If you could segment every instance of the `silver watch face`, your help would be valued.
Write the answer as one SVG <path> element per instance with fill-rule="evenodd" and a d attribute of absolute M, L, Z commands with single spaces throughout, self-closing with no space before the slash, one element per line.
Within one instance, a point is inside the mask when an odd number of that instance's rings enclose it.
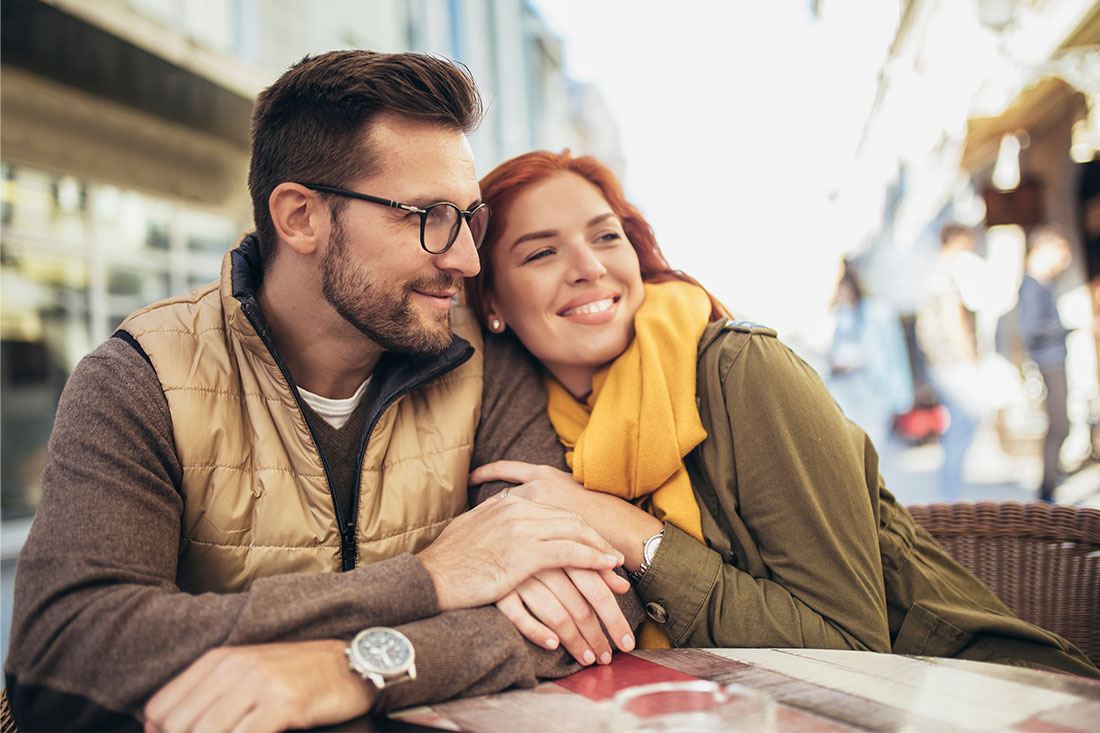
<path fill-rule="evenodd" d="M 643 556 L 644 562 L 647 567 L 652 563 L 655 556 L 663 535 L 663 533 L 651 537 L 643 544 Z"/>
<path fill-rule="evenodd" d="M 412 661 L 413 649 L 407 638 L 395 630 L 380 627 L 369 629 L 357 636 L 354 641 L 355 652 L 363 666 L 384 676 L 389 676 L 405 672 Z"/>

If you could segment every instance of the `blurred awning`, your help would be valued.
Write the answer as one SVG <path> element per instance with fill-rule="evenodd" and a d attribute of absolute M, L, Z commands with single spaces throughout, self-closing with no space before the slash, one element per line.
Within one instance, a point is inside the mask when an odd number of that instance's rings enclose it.
<path fill-rule="evenodd" d="M 1002 136 L 1023 129 L 1033 136 L 1042 135 L 1047 121 L 1063 119 L 1065 115 L 1082 112 L 1093 104 L 1100 103 L 1096 82 L 1100 67 L 1100 3 L 1097 3 L 1078 25 L 1062 42 L 1049 61 L 1036 70 L 1034 79 L 999 116 L 968 119 L 966 139 L 960 166 L 974 175 L 991 167 L 996 158 Z"/>
<path fill-rule="evenodd" d="M 184 63 L 176 63 L 134 39 L 132 28 L 130 39 L 118 34 L 118 29 L 101 27 L 94 19 L 76 12 L 81 8 L 110 8 L 119 4 L 48 2 L 38 0 L 4 0 L 0 5 L 0 61 L 81 90 L 216 136 L 239 145 L 248 146 L 252 95 Z M 146 33 L 151 44 L 155 33 Z"/>
<path fill-rule="evenodd" d="M 960 165 L 973 176 L 991 167 L 996 159 L 1002 136 L 1022 130 L 1033 136 L 1041 135 L 1047 121 L 1060 119 L 1071 110 L 1084 104 L 1084 95 L 1061 78 L 1048 76 L 1024 90 L 1002 114 L 995 117 L 973 118 L 967 121 L 967 133 Z"/>

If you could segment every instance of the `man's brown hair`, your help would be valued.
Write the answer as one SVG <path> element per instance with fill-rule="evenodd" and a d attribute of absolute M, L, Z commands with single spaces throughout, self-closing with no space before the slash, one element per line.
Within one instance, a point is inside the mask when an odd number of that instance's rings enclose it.
<path fill-rule="evenodd" d="M 363 50 L 349 50 L 304 57 L 257 97 L 252 116 L 252 154 L 248 181 L 264 268 L 271 263 L 277 241 L 267 201 L 275 187 L 286 180 L 344 187 L 363 175 L 385 155 L 385 151 L 366 148 L 361 135 L 375 115 L 386 111 L 470 133 L 479 124 L 482 113 L 481 99 L 469 69 L 459 63 L 431 55 L 409 53 L 387 54 Z M 334 201 L 334 213 L 344 203 L 338 199 Z"/>

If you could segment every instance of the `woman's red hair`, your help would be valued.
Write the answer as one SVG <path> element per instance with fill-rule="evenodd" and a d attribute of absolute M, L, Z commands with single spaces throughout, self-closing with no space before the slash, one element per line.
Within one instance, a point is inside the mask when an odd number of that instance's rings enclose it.
<path fill-rule="evenodd" d="M 686 273 L 672 269 L 658 247 L 653 230 L 636 207 L 626 200 L 621 185 L 611 170 L 591 156 L 573 157 L 567 149 L 560 154 L 543 151 L 535 151 L 515 157 L 497 166 L 480 181 L 482 199 L 491 209 L 490 222 L 480 251 L 481 269 L 479 275 L 465 280 L 464 301 L 472 308 L 483 324 L 487 323 L 488 313 L 487 296 L 493 287 L 493 271 L 491 254 L 505 228 L 509 209 L 514 200 L 526 187 L 563 173 L 575 173 L 598 187 L 622 225 L 624 232 L 638 256 L 643 281 L 652 283 L 679 280 L 703 287 Z M 711 321 L 729 316 L 727 310 L 708 292 L 712 304 Z"/>

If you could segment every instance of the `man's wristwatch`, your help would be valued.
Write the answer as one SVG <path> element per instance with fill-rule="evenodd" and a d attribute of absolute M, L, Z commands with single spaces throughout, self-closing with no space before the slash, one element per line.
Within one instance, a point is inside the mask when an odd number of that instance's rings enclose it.
<path fill-rule="evenodd" d="M 346 650 L 350 669 L 372 683 L 380 691 L 390 685 L 416 679 L 415 660 L 415 650 L 407 637 L 397 630 L 386 627 L 372 627 L 359 632 L 351 641 Z"/>
<path fill-rule="evenodd" d="M 643 557 L 640 565 L 638 571 L 629 574 L 636 582 L 640 581 L 653 561 L 660 543 L 663 536 L 663 527 L 661 532 L 646 539 L 643 543 Z"/>

